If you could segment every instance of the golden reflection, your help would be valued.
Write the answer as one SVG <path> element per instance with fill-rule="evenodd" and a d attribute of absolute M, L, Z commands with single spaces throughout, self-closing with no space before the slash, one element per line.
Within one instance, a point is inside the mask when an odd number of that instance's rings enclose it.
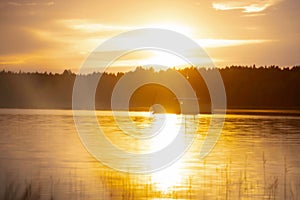
<path fill-rule="evenodd" d="M 181 164 L 180 160 L 175 163 L 167 168 L 152 174 L 152 180 L 154 185 L 156 189 L 164 193 L 168 193 L 174 190 L 174 187 L 177 186 L 181 185 L 183 181 L 183 176 L 181 173 L 180 167 L 182 163 Z"/>
<path fill-rule="evenodd" d="M 183 148 L 185 140 L 184 139 L 184 132 L 180 130 L 180 126 L 182 125 L 182 121 L 179 115 L 171 114 L 165 114 L 163 115 L 155 115 L 156 119 L 155 121 L 161 120 L 162 117 L 165 117 L 165 122 L 160 131 L 155 137 L 151 144 L 151 149 L 155 151 L 165 148 L 178 136 L 183 138 L 180 141 L 178 148 Z M 164 169 L 159 171 L 152 174 L 152 180 L 154 185 L 157 190 L 165 193 L 169 193 L 172 188 L 172 192 L 176 185 L 181 185 L 182 181 L 183 181 L 183 177 L 181 173 L 180 166 L 182 165 L 181 160 L 177 161 L 170 166 Z"/>
<path fill-rule="evenodd" d="M 153 132 L 152 133 L 153 138 L 151 138 L 150 143 L 150 147 L 152 152 L 161 150 L 162 149 L 166 147 L 175 139 L 177 135 L 181 137 L 183 136 L 183 134 L 180 130 L 181 120 L 177 115 L 173 114 L 155 114 L 154 116 L 154 120 L 152 128 Z M 164 121 L 164 123 L 161 122 Z M 182 142 L 184 142 L 183 139 Z"/>

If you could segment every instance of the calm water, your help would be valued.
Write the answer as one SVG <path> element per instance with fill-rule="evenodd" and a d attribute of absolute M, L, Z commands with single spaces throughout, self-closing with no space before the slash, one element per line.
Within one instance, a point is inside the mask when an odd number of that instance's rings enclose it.
<path fill-rule="evenodd" d="M 80 141 L 74 123 L 72 111 L 58 110 L 25 110 L 1 109 L 0 114 L 0 190 L 1 199 L 8 191 L 21 193 L 28 184 L 32 185 L 33 190 L 37 190 L 43 199 L 50 199 L 51 195 L 55 199 L 274 199 L 300 199 L 300 117 L 293 116 L 227 115 L 221 137 L 212 152 L 203 160 L 199 160 L 199 148 L 203 141 L 211 116 L 203 115 L 197 117 L 189 116 L 184 116 L 184 120 L 180 120 L 182 116 L 178 115 L 168 115 L 171 124 L 169 133 L 170 137 L 160 139 L 155 143 L 137 139 L 129 142 L 128 135 L 124 134 L 115 124 L 111 112 L 102 111 L 97 113 L 99 123 L 103 128 L 107 138 L 121 149 L 133 152 L 146 152 L 160 148 L 172 137 L 173 128 L 184 124 L 186 128 L 184 132 L 186 136 L 191 135 L 189 128 L 193 126 L 199 127 L 196 138 L 191 148 L 183 157 L 170 167 L 158 172 L 150 174 L 134 174 L 118 172 L 101 164 L 89 154 Z M 139 129 L 141 134 L 158 121 L 157 116 L 138 112 L 132 113 L 131 122 L 123 121 L 121 125 L 130 129 L 133 122 Z M 85 125 L 88 133 L 93 134 L 94 127 L 89 124 L 89 116 L 85 115 Z M 122 160 L 112 160 L 112 162 L 123 164 Z"/>

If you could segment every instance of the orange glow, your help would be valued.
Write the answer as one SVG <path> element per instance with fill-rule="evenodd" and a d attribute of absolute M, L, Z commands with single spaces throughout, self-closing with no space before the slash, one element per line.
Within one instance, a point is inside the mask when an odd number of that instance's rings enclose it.
<path fill-rule="evenodd" d="M 5 69 L 18 70 L 48 71 L 61 72 L 66 68 L 77 71 L 88 55 L 100 44 L 110 38 L 126 31 L 143 28 L 161 28 L 178 32 L 191 38 L 207 51 L 211 59 L 215 61 L 216 66 L 222 67 L 233 64 L 246 65 L 270 65 L 291 66 L 299 64 L 299 57 L 295 54 L 288 54 L 283 52 L 298 52 L 299 43 L 298 36 L 299 28 L 297 18 L 292 16 L 296 16 L 296 11 L 288 8 L 296 8 L 299 2 L 291 2 L 297 5 L 282 5 L 292 3 L 279 0 L 257 1 L 253 0 L 239 1 L 225 1 L 221 0 L 196 2 L 189 0 L 178 2 L 159 2 L 151 4 L 147 1 L 138 1 L 134 3 L 126 1 L 119 2 L 118 5 L 108 2 L 89 1 L 84 3 L 80 1 L 72 2 L 72 5 L 64 2 L 19 2 L 3 1 L 0 6 L 1 20 L 0 24 L 1 32 L 0 67 Z M 139 65 L 137 63 L 147 64 L 151 63 L 165 65 L 169 67 L 184 65 L 182 60 L 168 55 L 155 53 L 151 58 L 142 56 L 135 59 L 124 60 L 114 67 L 126 67 L 125 71 L 130 67 Z M 283 32 L 277 28 L 281 27 L 290 31 Z M 272 55 L 282 55 L 275 58 L 269 53 L 272 48 Z M 117 51 L 123 47 L 118 47 L 113 51 Z"/>

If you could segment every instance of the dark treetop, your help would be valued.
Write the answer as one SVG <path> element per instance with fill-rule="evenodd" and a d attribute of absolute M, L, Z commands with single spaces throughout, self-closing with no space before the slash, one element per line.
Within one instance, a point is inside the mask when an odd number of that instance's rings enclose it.
<path fill-rule="evenodd" d="M 300 67 L 286 68 L 280 68 L 275 66 L 255 68 L 255 66 L 249 67 L 231 66 L 219 70 L 222 77 L 226 91 L 228 108 L 263 109 L 300 109 Z M 61 109 L 72 109 L 72 94 L 73 86 L 76 75 L 69 70 L 65 70 L 62 74 L 42 73 L 27 73 L 21 72 L 17 73 L 4 71 L 0 72 L 0 108 L 38 108 Z M 161 104 L 169 112 L 180 112 L 179 103 L 174 94 L 166 87 L 156 84 L 149 84 L 141 87 L 136 90 L 131 97 L 129 106 L 131 110 L 143 110 L 148 111 L 153 104 Z M 203 111 L 209 111 L 210 103 L 210 96 L 206 85 L 198 71 L 208 74 L 212 71 L 217 69 L 210 69 L 190 67 L 178 70 L 189 82 L 195 91 L 198 98 L 198 102 Z M 104 73 L 99 81 L 95 97 L 96 103 L 96 109 L 103 110 L 109 110 L 111 107 L 111 95 L 114 87 L 117 82 L 125 73 L 120 73 L 114 74 Z M 135 71 L 127 73 L 143 73 L 148 76 L 154 76 L 159 79 L 168 79 L 174 69 L 156 72 L 152 68 L 146 69 L 139 67 Z M 99 73 L 84 75 L 77 75 L 87 79 L 99 76 Z"/>

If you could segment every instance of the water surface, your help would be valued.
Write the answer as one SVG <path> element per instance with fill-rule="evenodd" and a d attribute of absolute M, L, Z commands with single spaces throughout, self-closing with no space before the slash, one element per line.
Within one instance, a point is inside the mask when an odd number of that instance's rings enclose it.
<path fill-rule="evenodd" d="M 150 152 L 164 147 L 174 136 L 176 127 L 184 126 L 184 138 L 196 134 L 194 144 L 183 157 L 171 166 L 156 173 L 144 174 L 134 174 L 115 171 L 97 161 L 83 146 L 78 136 L 71 110 L 38 110 L 0 109 L 0 190 L 2 197 L 8 189 L 7 185 L 13 183 L 20 193 L 27 184 L 32 184 L 33 188 L 38 188 L 42 199 L 50 199 L 51 195 L 55 199 L 199 199 L 300 199 L 300 117 L 284 115 L 277 116 L 267 115 L 255 115 L 231 114 L 227 115 L 222 133 L 217 144 L 211 153 L 203 160 L 199 159 L 199 150 L 205 138 L 211 115 L 192 116 L 168 115 L 171 124 L 165 134 L 154 142 L 140 139 L 129 139 L 130 135 L 124 133 L 115 123 L 110 111 L 97 111 L 98 121 L 109 140 L 123 150 L 135 153 L 144 152 Z M 160 120 L 158 116 L 140 112 L 131 112 L 131 121 L 122 120 L 122 126 L 129 131 L 134 123 L 138 130 L 135 134 L 142 135 Z M 90 116 L 86 115 L 85 125 L 88 134 L 94 134 L 95 127 L 89 124 Z M 126 165 L 121 159 L 110 161 Z M 191 132 L 193 126 L 198 126 L 196 133 Z M 141 162 L 152 163 L 148 159 Z"/>

